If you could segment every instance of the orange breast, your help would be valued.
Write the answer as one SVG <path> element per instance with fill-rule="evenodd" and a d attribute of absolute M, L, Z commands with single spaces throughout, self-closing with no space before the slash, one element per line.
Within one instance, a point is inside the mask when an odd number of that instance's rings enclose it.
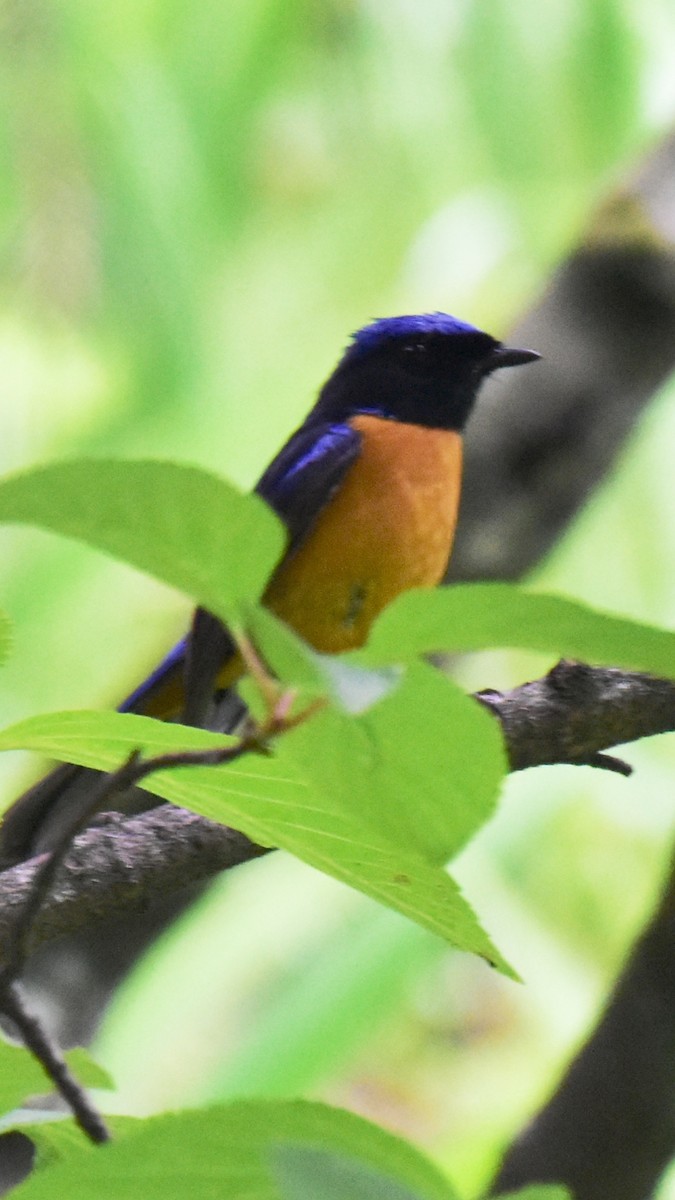
<path fill-rule="evenodd" d="M 363 436 L 361 455 L 349 471 L 338 492 L 299 549 L 280 564 L 265 593 L 264 602 L 320 652 L 335 653 L 362 645 L 373 621 L 385 605 L 408 588 L 436 585 L 442 579 L 450 554 L 456 524 L 461 480 L 462 450 L 461 436 L 453 431 L 438 430 L 362 415 L 350 422 Z"/>

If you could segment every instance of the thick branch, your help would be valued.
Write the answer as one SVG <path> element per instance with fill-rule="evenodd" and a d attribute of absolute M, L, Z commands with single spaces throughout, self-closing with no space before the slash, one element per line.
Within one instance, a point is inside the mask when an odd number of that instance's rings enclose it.
<path fill-rule="evenodd" d="M 57 875 L 51 896 L 42 906 L 32 927 L 31 950 L 117 917 L 143 914 L 154 903 L 193 884 L 205 882 L 220 872 L 266 852 L 241 834 L 172 805 L 165 805 L 129 819 L 114 813 L 76 838 Z M 4 960 L 12 943 L 14 926 L 26 903 L 44 856 L 38 857 L 0 874 L 0 963 Z"/>
<path fill-rule="evenodd" d="M 83 1132 L 95 1145 L 110 1141 L 110 1133 L 100 1113 L 68 1066 L 59 1046 L 44 1023 L 27 1002 L 20 981 L 30 953 L 32 935 L 40 914 L 53 895 L 54 883 L 78 833 L 82 832 L 97 813 L 108 810 L 119 794 L 124 794 L 154 772 L 189 765 L 224 765 L 252 752 L 263 752 L 265 748 L 264 735 L 283 731 L 289 724 L 271 713 L 265 730 L 256 728 L 234 744 L 217 749 L 166 754 L 144 759 L 139 751 L 135 751 L 113 772 L 95 777 L 85 807 L 74 807 L 56 845 L 38 864 L 24 903 L 10 929 L 5 952 L 5 963 L 0 973 L 0 1013 L 11 1020 L 26 1047 L 40 1063 Z"/>
<path fill-rule="evenodd" d="M 675 730 L 675 683 L 640 673 L 629 673 L 613 668 L 596 668 L 563 659 L 544 677 L 503 694 L 490 691 L 478 693 L 478 698 L 501 722 L 508 750 L 511 770 L 557 763 L 580 765 L 592 763 L 594 756 L 605 749 L 644 737 Z"/>
<path fill-rule="evenodd" d="M 241 834 L 176 807 L 165 805 L 136 817 L 113 816 L 77 837 L 56 878 L 52 895 L 43 905 L 32 928 L 31 949 L 112 919 L 143 913 L 154 903 L 265 852 Z M 507 694 L 483 693 L 478 697 L 502 724 L 513 771 L 547 763 L 585 764 L 607 747 L 675 729 L 675 684 L 648 676 L 561 662 L 543 679 L 520 686 Z M 34 880 L 40 859 L 34 859 L 0 874 L 0 963 L 5 958 L 12 928 Z"/>

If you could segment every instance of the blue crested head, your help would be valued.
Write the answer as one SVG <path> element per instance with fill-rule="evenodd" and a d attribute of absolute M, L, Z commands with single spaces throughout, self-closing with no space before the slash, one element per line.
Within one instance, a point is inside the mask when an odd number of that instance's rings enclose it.
<path fill-rule="evenodd" d="M 405 315 L 377 319 L 354 333 L 346 353 L 355 356 L 380 346 L 393 339 L 434 335 L 447 336 L 482 333 L 476 327 L 449 314 L 441 312 Z"/>
<path fill-rule="evenodd" d="M 446 313 L 435 312 L 377 319 L 356 332 L 333 373 L 324 386 L 312 415 L 312 420 L 343 421 L 358 413 L 371 413 L 387 419 L 436 428 L 462 430 L 473 406 L 481 382 L 491 372 L 501 367 L 523 364 L 539 357 L 534 351 L 505 348 L 501 342 L 472 325 Z"/>

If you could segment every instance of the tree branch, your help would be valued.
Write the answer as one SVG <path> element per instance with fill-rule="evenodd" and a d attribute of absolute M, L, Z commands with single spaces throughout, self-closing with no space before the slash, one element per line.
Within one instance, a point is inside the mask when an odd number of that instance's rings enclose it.
<path fill-rule="evenodd" d="M 533 346 L 544 356 L 535 369 L 496 376 L 487 383 L 467 429 L 461 514 L 450 567 L 451 580 L 517 579 L 541 560 L 612 466 L 656 390 L 675 369 L 675 225 L 672 218 L 675 171 L 675 134 L 670 134 L 646 156 L 635 171 L 606 195 L 591 218 L 584 240 L 555 273 L 542 297 L 509 333 L 510 344 Z"/>
<path fill-rule="evenodd" d="M 56 1042 L 40 1019 L 31 1010 L 19 981 L 29 955 L 34 931 L 43 910 L 54 896 L 54 884 L 78 832 L 83 830 L 96 813 L 106 810 L 116 798 L 154 772 L 187 765 L 222 765 L 253 751 L 265 753 L 264 732 L 281 732 L 285 726 L 284 719 L 271 714 L 267 728 L 255 729 L 237 743 L 220 749 L 159 755 L 145 760 L 137 750 L 115 771 L 96 778 L 86 805 L 75 809 L 51 852 L 41 856 L 20 908 L 9 928 L 4 963 L 0 973 L 0 1012 L 12 1021 L 27 1048 L 39 1061 L 61 1097 L 70 1108 L 77 1123 L 88 1138 L 97 1145 L 109 1140 L 110 1134 L 99 1112 L 91 1102 L 87 1092 L 71 1072 Z"/>
<path fill-rule="evenodd" d="M 600 1200 L 609 1193 L 617 1200 L 642 1200 L 659 1176 L 675 1145 L 675 1125 L 672 1082 L 675 1065 L 675 963 L 672 946 L 675 929 L 675 873 L 655 918 L 639 942 L 598 1027 L 549 1104 L 508 1151 L 493 1187 L 501 1191 L 541 1180 L 561 1180 L 574 1188 L 577 1200 Z M 33 903 L 37 879 L 45 876 L 47 858 L 43 855 L 0 874 L 0 964 L 17 959 L 17 928 L 21 929 L 19 958 L 68 934 L 89 931 L 111 920 L 143 914 L 159 901 L 266 852 L 243 835 L 172 805 L 163 805 L 136 817 L 108 814 L 76 838 L 55 873 L 49 895 L 40 886 L 41 906 Z M 605 765 L 607 747 L 675 729 L 675 683 L 642 674 L 561 661 L 544 677 L 504 693 L 482 692 L 476 697 L 502 724 L 512 771 L 550 763 Z M 21 923 L 20 913 L 33 904 L 30 928 Z"/>
<path fill-rule="evenodd" d="M 127 817 L 112 813 L 77 837 L 57 872 L 51 893 L 34 918 L 28 945 L 30 953 L 69 934 L 90 929 L 111 919 L 144 914 L 152 904 L 193 884 L 206 882 L 220 872 L 264 854 L 265 850 L 252 842 L 242 834 L 173 805 L 163 805 L 139 816 Z M 35 878 L 47 856 L 41 855 L 0 874 L 0 964 L 5 960 L 17 920 L 35 884 Z"/>
<path fill-rule="evenodd" d="M 516 771 L 530 767 L 558 763 L 577 765 L 604 765 L 593 761 L 601 751 L 612 746 L 675 730 L 675 683 L 640 673 L 632 673 L 613 668 L 598 668 L 562 659 L 546 676 L 505 693 L 486 691 L 478 693 L 477 698 L 500 720 L 507 745 L 511 770 Z"/>
<path fill-rule="evenodd" d="M 135 817 L 113 815 L 76 837 L 57 873 L 51 895 L 45 899 L 33 923 L 28 944 L 31 951 L 69 934 L 94 927 L 107 920 L 145 913 L 154 903 L 266 852 L 242 834 L 169 804 Z M 502 724 L 512 771 L 547 763 L 592 764 L 595 756 L 609 747 L 653 734 L 675 730 L 675 683 L 641 674 L 562 661 L 547 676 L 506 693 L 481 693 L 477 698 Z M 18 865 L 0 875 L 0 964 L 6 960 L 18 916 L 39 872 L 43 857 Z"/>

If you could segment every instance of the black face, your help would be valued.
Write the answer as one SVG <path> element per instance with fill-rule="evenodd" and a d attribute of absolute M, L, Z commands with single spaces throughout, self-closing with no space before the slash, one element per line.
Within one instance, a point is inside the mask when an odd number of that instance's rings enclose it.
<path fill-rule="evenodd" d="M 529 361 L 537 356 L 533 352 L 508 350 L 488 334 L 466 327 L 449 332 L 415 331 L 370 339 L 364 346 L 358 342 L 351 346 L 321 392 L 315 415 L 323 420 L 343 420 L 356 413 L 375 413 L 385 418 L 438 428 L 462 430 L 473 406 L 480 383 L 486 375 L 497 368 Z"/>

